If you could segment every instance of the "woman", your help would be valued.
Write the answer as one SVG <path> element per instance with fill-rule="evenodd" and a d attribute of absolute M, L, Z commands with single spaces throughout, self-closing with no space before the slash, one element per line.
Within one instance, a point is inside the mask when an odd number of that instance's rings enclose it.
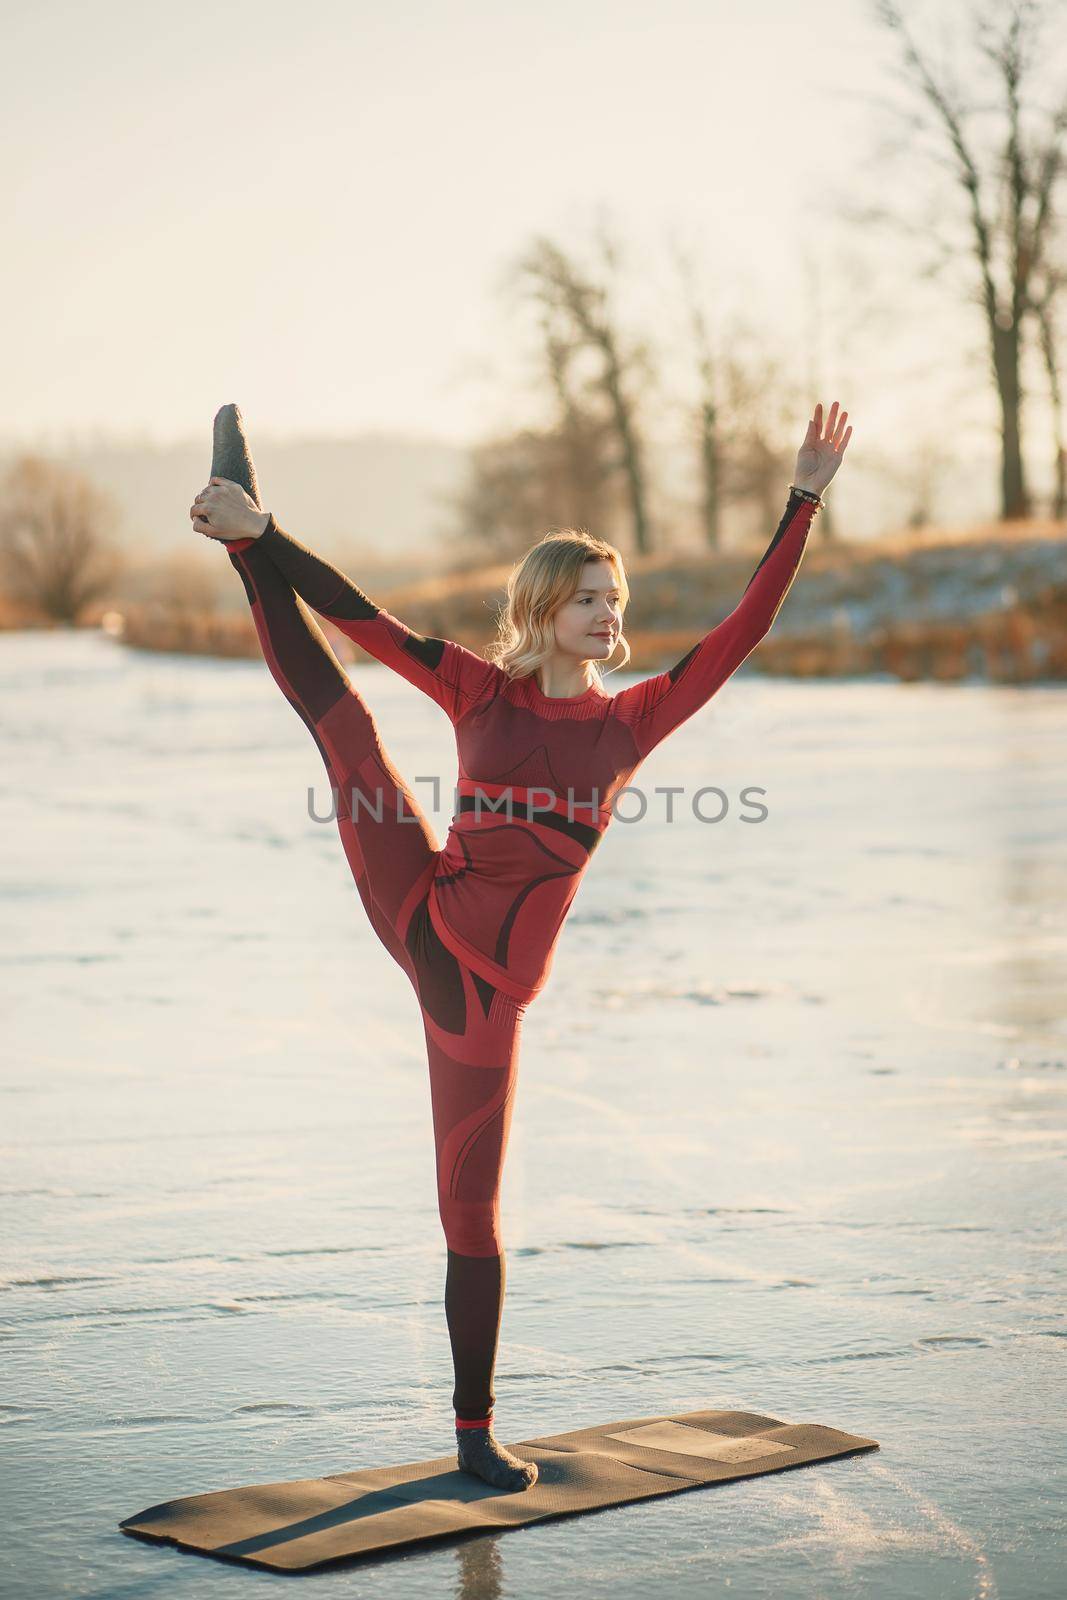
<path fill-rule="evenodd" d="M 766 634 L 796 573 L 820 496 L 838 468 L 852 431 L 834 401 L 824 431 L 821 404 L 809 423 L 782 519 L 737 608 L 669 670 L 610 695 L 598 668 L 622 645 L 627 588 L 621 555 L 612 545 L 579 529 L 551 533 L 530 549 L 508 579 L 506 614 L 488 660 L 451 641 L 416 634 L 285 531 L 236 483 L 214 475 L 189 509 L 195 531 L 222 541 L 242 578 L 267 666 L 317 743 L 336 796 L 336 818 L 345 854 L 374 931 L 412 983 L 420 1007 L 429 1064 L 439 1207 L 447 1248 L 445 1304 L 455 1375 L 453 1398 L 459 1466 L 501 1489 L 526 1489 L 537 1479 L 537 1466 L 507 1451 L 493 1436 L 493 1377 L 505 1287 L 505 1257 L 499 1222 L 500 1186 L 517 1077 L 520 1033 L 526 1007 L 545 985 L 561 928 L 591 855 L 611 819 L 612 801 L 654 746 L 711 697 Z M 459 761 L 458 802 L 444 850 L 379 740 L 375 721 L 310 614 L 308 606 L 437 702 L 455 724 Z"/>

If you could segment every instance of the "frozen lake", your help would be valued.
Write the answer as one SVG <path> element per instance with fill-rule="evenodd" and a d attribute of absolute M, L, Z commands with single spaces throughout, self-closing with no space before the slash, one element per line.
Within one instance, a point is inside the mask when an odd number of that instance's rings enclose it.
<path fill-rule="evenodd" d="M 575 901 L 545 994 L 530 1006 L 502 1200 L 509 1278 L 496 1376 L 497 1432 L 504 1442 L 628 1416 L 735 1407 L 878 1438 L 880 1451 L 313 1575 L 315 1595 L 616 1600 L 705 1595 L 1023 1600 L 1062 1594 L 1067 1325 L 1063 1316 L 1067 1023 L 1067 690 L 740 679 L 662 744 L 638 774 L 648 813 L 609 828 Z M 455 1446 L 429 1096 L 415 997 L 368 927 L 334 828 L 308 818 L 307 788 L 329 801 L 318 751 L 261 663 L 144 656 L 86 632 L 0 635 L 3 774 L 2 1406 L 5 1595 L 133 1600 L 273 1592 L 277 1578 L 122 1536 L 118 1520 L 176 1495 L 439 1456 Z M 444 713 L 382 667 L 354 668 L 391 754 L 430 810 L 430 777 L 440 779 L 439 841 L 451 816 L 454 740 Z M 694 817 L 689 797 L 705 784 L 723 789 L 731 809 L 718 824 Z M 762 823 L 737 798 L 746 786 L 765 789 Z M 672 823 L 655 785 L 683 785 Z"/>

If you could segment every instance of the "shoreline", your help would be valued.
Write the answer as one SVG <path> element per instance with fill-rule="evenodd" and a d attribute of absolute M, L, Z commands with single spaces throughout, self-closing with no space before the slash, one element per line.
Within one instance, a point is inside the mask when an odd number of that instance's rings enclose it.
<path fill-rule="evenodd" d="M 919 529 L 860 544 L 811 542 L 771 631 L 740 670 L 781 677 L 839 679 L 887 676 L 903 681 L 1051 684 L 1067 681 L 1067 524 L 1034 520 L 964 529 Z M 633 653 L 624 671 L 649 674 L 668 669 L 737 604 L 760 553 L 750 546 L 715 555 L 666 553 L 626 562 L 633 592 L 626 635 Z M 132 649 L 255 660 L 262 652 L 250 617 L 224 582 L 206 600 L 203 584 L 182 596 L 180 581 L 172 598 L 111 598 L 92 607 L 78 624 L 54 624 L 0 601 L 0 628 L 98 627 Z M 511 563 L 444 574 L 374 596 L 378 604 L 428 636 L 449 638 L 480 654 L 492 634 Z M 374 661 L 327 621 L 316 619 L 344 664 Z"/>

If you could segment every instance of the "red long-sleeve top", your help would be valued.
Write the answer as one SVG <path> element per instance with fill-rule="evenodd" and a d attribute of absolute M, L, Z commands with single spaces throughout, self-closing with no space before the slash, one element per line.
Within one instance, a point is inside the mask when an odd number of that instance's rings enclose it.
<path fill-rule="evenodd" d="M 596 685 L 574 697 L 548 697 L 531 678 L 517 679 L 454 641 L 421 636 L 371 600 L 338 570 L 279 527 L 273 515 L 259 543 L 305 603 L 372 655 L 430 696 L 448 715 L 455 729 L 458 759 L 457 806 L 430 886 L 428 910 L 442 942 L 475 971 L 516 999 L 528 1002 L 544 987 L 565 918 L 592 853 L 612 818 L 612 802 L 653 748 L 710 699 L 768 633 L 801 562 L 816 504 L 791 489 L 782 519 L 735 609 L 669 669 L 612 694 Z M 223 541 L 230 550 L 246 549 L 252 540 Z"/>

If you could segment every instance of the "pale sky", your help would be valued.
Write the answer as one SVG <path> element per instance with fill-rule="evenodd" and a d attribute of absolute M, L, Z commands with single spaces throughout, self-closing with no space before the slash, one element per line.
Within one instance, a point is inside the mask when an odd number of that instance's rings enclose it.
<path fill-rule="evenodd" d="M 849 277 L 827 209 L 838 192 L 871 193 L 876 94 L 899 103 L 894 46 L 861 0 L 817 8 L 786 0 L 530 0 L 427 0 L 395 6 L 348 0 L 147 6 L 140 0 L 38 0 L 7 22 L 3 103 L 7 305 L 0 435 L 23 443 L 97 429 L 167 441 L 200 433 L 220 402 L 237 399 L 259 432 L 342 435 L 382 427 L 468 440 L 522 411 L 512 400 L 518 337 L 495 288 L 505 264 L 539 231 L 586 249 L 598 214 L 613 220 L 628 250 L 634 320 L 685 348 L 665 247 L 673 235 L 702 252 L 709 311 L 748 319 L 803 381 L 812 368 L 804 264 Z M 818 366 L 827 383 L 850 385 L 869 435 L 891 428 L 901 395 L 882 367 L 874 382 L 858 334 L 838 331 L 826 306 Z M 945 298 L 932 380 L 942 394 L 974 389 L 974 379 L 956 372 L 946 392 L 940 358 L 981 335 Z M 931 329 L 909 329 L 903 309 L 892 339 L 909 383 L 929 358 Z M 890 294 L 911 292 L 904 245 L 879 258 Z M 920 9 L 928 34 L 959 7 L 929 0 Z"/>

